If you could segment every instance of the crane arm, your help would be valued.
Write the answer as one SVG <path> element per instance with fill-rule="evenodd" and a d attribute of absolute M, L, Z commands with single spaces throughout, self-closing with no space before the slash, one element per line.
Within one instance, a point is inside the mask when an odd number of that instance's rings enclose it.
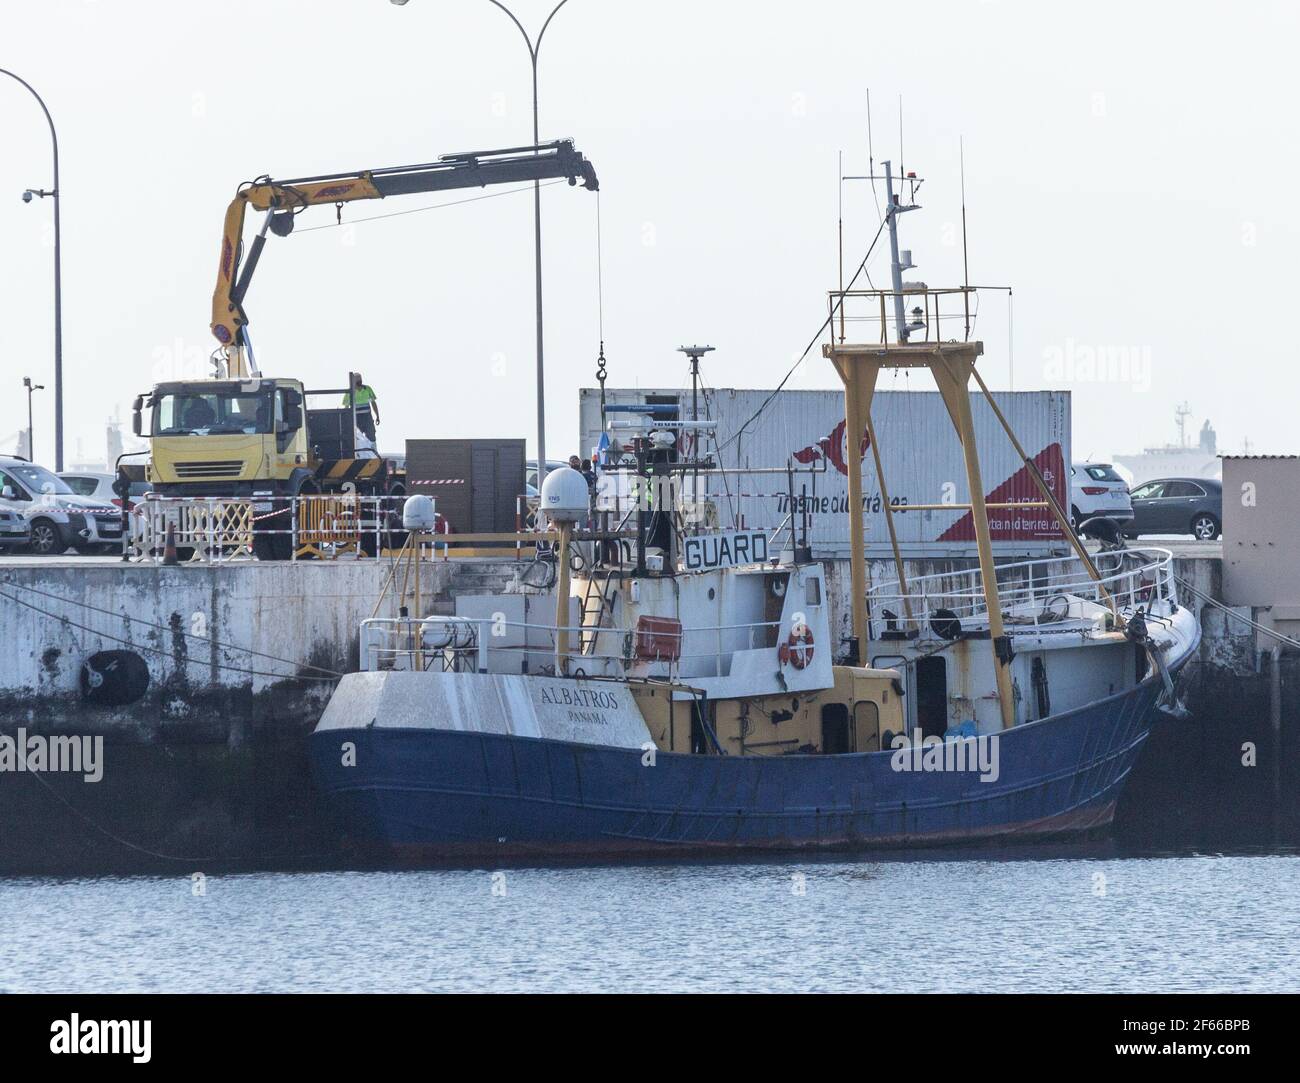
<path fill-rule="evenodd" d="M 433 163 L 276 181 L 264 176 L 242 187 L 225 211 L 218 278 L 213 297 L 212 332 L 225 350 L 229 376 L 249 376 L 244 358 L 244 326 L 249 322 L 242 305 L 269 231 L 285 237 L 292 231 L 295 214 L 310 206 L 511 183 L 560 178 L 594 191 L 599 187 L 593 165 L 567 140 L 532 146 L 443 156 Z M 248 207 L 265 212 L 267 216 L 241 264 L 242 236 Z"/>

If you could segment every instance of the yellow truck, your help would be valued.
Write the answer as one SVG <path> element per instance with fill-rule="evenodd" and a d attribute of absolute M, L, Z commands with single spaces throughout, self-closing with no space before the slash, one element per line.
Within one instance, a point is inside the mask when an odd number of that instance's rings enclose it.
<path fill-rule="evenodd" d="M 241 186 L 225 215 L 211 327 L 218 342 L 213 377 L 163 382 L 136 398 L 133 413 L 134 433 L 150 439 L 150 461 L 146 475 L 152 491 L 162 497 L 234 497 L 251 501 L 255 518 L 254 551 L 262 559 L 289 559 L 299 548 L 290 499 L 305 495 L 350 492 L 391 499 L 361 525 L 362 545 L 369 550 L 400 527 L 400 498 L 405 492 L 404 467 L 380 454 L 358 430 L 356 406 L 348 392 L 355 380 L 349 372 L 346 387 L 310 390 L 298 378 L 264 377 L 257 367 L 243 303 L 268 235 L 289 236 L 298 213 L 314 205 L 334 204 L 340 213 L 345 202 L 509 183 L 562 179 L 594 191 L 599 185 L 592 165 L 567 140 L 531 146 L 445 156 L 426 164 L 277 181 L 265 176 Z M 266 214 L 245 258 L 242 237 L 248 206 Z"/>
<path fill-rule="evenodd" d="M 400 504 L 406 488 L 403 466 L 369 448 L 357 448 L 358 433 L 352 407 L 309 407 L 310 398 L 328 396 L 333 404 L 343 400 L 344 388 L 309 391 L 296 379 L 249 377 L 240 379 L 206 379 L 162 383 L 136 401 L 137 433 L 149 436 L 151 455 L 146 475 L 151 491 L 162 497 L 234 497 L 250 501 L 255 520 L 254 551 L 260 559 L 289 559 L 299 546 L 293 528 L 296 518 L 290 498 L 314 494 L 355 492 L 364 497 L 387 497 L 383 502 L 364 501 L 359 537 L 363 548 L 372 553 L 400 526 Z M 145 434 L 142 415 L 147 408 L 150 422 Z"/>

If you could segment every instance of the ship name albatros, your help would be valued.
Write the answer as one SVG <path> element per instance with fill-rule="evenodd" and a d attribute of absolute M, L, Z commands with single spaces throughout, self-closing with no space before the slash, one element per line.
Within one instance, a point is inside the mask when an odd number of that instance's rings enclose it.
<path fill-rule="evenodd" d="M 619 708 L 619 701 L 611 692 L 591 689 L 562 687 L 558 689 L 544 687 L 540 689 L 541 703 L 554 706 L 591 707 L 614 710 Z"/>

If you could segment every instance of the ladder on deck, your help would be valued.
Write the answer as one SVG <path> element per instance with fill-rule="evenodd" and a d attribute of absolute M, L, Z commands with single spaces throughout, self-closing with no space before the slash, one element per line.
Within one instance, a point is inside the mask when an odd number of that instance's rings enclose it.
<path fill-rule="evenodd" d="M 591 654 L 595 649 L 600 631 L 605 627 L 606 617 L 613 612 L 613 593 L 610 588 L 618 570 L 613 568 L 602 571 L 596 569 L 588 579 L 580 607 L 579 623 L 581 628 L 579 643 L 580 654 Z"/>

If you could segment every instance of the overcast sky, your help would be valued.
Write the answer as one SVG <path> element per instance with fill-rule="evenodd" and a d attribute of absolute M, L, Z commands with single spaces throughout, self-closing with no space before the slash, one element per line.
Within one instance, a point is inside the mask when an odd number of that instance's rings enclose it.
<path fill-rule="evenodd" d="M 1296 345 L 1288 330 L 1297 282 L 1297 6 L 1293 3 L 913 3 L 569 0 L 546 32 L 540 67 L 542 138 L 571 137 L 596 166 L 602 185 L 605 338 L 611 386 L 686 383 L 682 342 L 712 342 L 705 373 L 712 386 L 773 387 L 822 321 L 836 276 L 837 154 L 851 173 L 866 172 L 868 89 L 876 158 L 898 157 L 900 95 L 905 165 L 925 177 L 921 211 L 902 220 L 921 277 L 932 286 L 961 283 L 959 141 L 964 136 L 971 281 L 1014 287 L 1014 387 L 1073 391 L 1075 456 L 1103 457 L 1173 440 L 1175 403 L 1188 400 L 1197 426 L 1210 416 L 1226 450 L 1298 451 Z M 223 211 L 240 181 L 426 162 L 445 153 L 530 142 L 529 60 L 516 28 L 486 0 L 335 0 L 310 3 L 148 0 L 6 0 L 0 60 L 40 90 L 57 122 L 62 158 L 67 459 L 102 457 L 104 422 L 157 380 L 206 371 L 209 317 Z M 309 210 L 290 239 L 272 238 L 247 303 L 262 371 L 332 387 L 359 368 L 380 396 L 383 447 L 417 436 L 524 436 L 535 441 L 531 197 L 524 193 L 368 222 L 359 220 L 454 198 L 421 196 L 348 206 L 339 230 L 331 207 Z M 20 202 L 23 188 L 51 186 L 49 135 L 37 105 L 20 85 L 0 76 L 0 356 L 0 449 L 27 421 L 22 375 L 53 387 L 51 201 Z M 561 184 L 543 190 L 549 456 L 563 457 L 576 447 L 577 387 L 593 384 L 597 346 L 596 197 Z M 987 346 L 981 369 L 995 389 L 1011 380 L 1006 299 L 985 296 L 976 330 Z M 856 266 L 879 222 L 869 187 L 844 185 L 845 262 Z M 52 389 L 37 394 L 37 457 L 52 464 Z M 815 349 L 790 386 L 836 386 Z M 514 11 L 535 31 L 552 4 L 515 0 Z M 878 283 L 888 275 L 883 243 L 868 266 Z"/>

